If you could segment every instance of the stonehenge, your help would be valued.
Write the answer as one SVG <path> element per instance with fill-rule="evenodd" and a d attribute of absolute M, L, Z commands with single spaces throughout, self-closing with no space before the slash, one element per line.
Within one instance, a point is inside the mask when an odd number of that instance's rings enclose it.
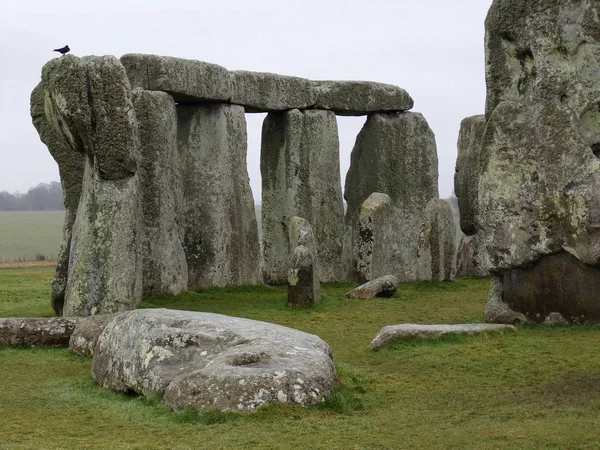
<path fill-rule="evenodd" d="M 312 291 L 317 299 L 319 282 L 366 281 L 390 274 L 402 281 L 417 281 L 418 238 L 428 202 L 438 197 L 436 140 L 423 115 L 410 111 L 414 100 L 401 87 L 366 81 L 315 81 L 297 77 L 246 71 L 230 71 L 214 63 L 155 55 L 127 54 L 118 59 L 112 56 L 77 57 L 69 54 L 46 63 L 40 83 L 31 94 L 31 118 L 40 136 L 59 166 L 67 210 L 62 248 L 52 288 L 52 304 L 57 315 L 82 316 L 116 313 L 134 309 L 142 297 L 215 287 L 289 283 L 289 262 L 295 251 L 299 267 L 303 247 L 293 235 L 292 217 L 302 217 L 311 225 L 314 242 L 311 254 Z M 247 135 L 245 113 L 266 112 L 261 142 L 262 208 L 262 244 L 247 170 Z M 357 139 L 342 195 L 337 116 L 368 116 Z M 385 218 L 369 219 L 361 209 L 371 195 L 386 196 Z"/>

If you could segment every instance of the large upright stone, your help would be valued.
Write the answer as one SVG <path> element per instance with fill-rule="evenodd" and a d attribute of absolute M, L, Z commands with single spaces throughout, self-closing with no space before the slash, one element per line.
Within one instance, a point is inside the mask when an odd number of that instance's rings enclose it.
<path fill-rule="evenodd" d="M 290 221 L 289 242 L 290 240 L 290 257 L 288 265 L 288 293 L 287 306 L 311 307 L 320 299 L 320 266 L 317 254 L 317 248 L 314 235 L 310 223 L 305 219 L 295 216 Z"/>
<path fill-rule="evenodd" d="M 481 148 L 477 223 L 482 242 L 489 254 L 490 269 L 502 278 L 504 300 L 515 311 L 541 317 L 550 312 L 559 312 L 567 317 L 584 315 L 588 320 L 599 321 L 600 296 L 595 295 L 591 305 L 578 300 L 588 298 L 586 290 L 600 276 L 595 268 L 600 266 L 600 103 L 600 4 L 599 0 L 561 2 L 509 0 L 495 0 L 486 19 L 486 72 L 488 91 L 486 106 L 486 125 Z M 589 280 L 583 284 L 579 275 L 562 278 L 564 294 L 555 291 L 552 298 L 545 298 L 544 290 L 532 295 L 526 291 L 530 285 L 553 284 L 552 277 L 558 266 L 565 273 L 585 273 Z M 555 302 L 561 303 L 563 308 L 544 309 Z M 556 258 L 565 252 L 573 256 Z M 532 271 L 526 277 L 521 271 Z"/>
<path fill-rule="evenodd" d="M 311 225 L 315 236 L 321 272 L 321 281 L 339 281 L 342 277 L 340 262 L 343 234 L 343 205 L 339 172 L 339 144 L 336 118 L 333 112 L 314 110 L 293 110 L 279 113 L 269 113 L 263 124 L 261 159 L 262 191 L 262 213 L 264 272 L 265 281 L 270 284 L 285 284 L 287 279 L 286 269 L 290 250 L 288 227 L 293 216 L 304 217 Z"/>
<path fill-rule="evenodd" d="M 423 223 L 421 227 L 419 239 L 418 278 L 421 280 L 450 281 L 454 280 L 456 247 L 455 242 L 455 230 L 451 206 L 448 201 L 440 199 L 433 199 L 426 205 Z"/>
<path fill-rule="evenodd" d="M 454 185 L 455 193 L 458 199 L 458 204 L 460 212 L 460 225 L 463 232 L 468 235 L 474 234 L 477 228 L 475 222 L 478 200 L 478 185 L 480 172 L 479 163 L 479 158 L 482 138 L 485 127 L 485 115 L 478 115 L 465 118 L 461 123 L 457 147 L 457 151 L 456 169 L 454 179 Z"/>
<path fill-rule="evenodd" d="M 183 204 L 180 157 L 177 145 L 177 116 L 175 102 L 168 93 L 135 89 L 133 93 L 133 102 L 138 121 L 141 150 L 140 174 L 141 178 L 143 225 L 143 295 L 178 294 L 187 288 L 188 280 L 187 265 L 178 223 L 181 219 L 181 211 Z"/>
<path fill-rule="evenodd" d="M 110 56 L 78 58 L 68 55 L 53 60 L 45 65 L 42 72 L 42 84 L 44 92 L 44 110 L 48 125 L 65 145 L 85 155 L 85 164 L 81 195 L 72 231 L 69 259 L 68 276 L 62 313 L 66 315 L 92 315 L 134 309 L 141 297 L 141 215 L 138 174 L 139 146 L 137 123 L 131 99 L 131 90 L 124 68 L 116 58 Z"/>
<path fill-rule="evenodd" d="M 390 197 L 392 205 L 390 220 L 392 233 L 386 259 L 388 262 L 382 273 L 395 275 L 400 281 L 413 281 L 417 279 L 417 271 L 416 267 L 420 226 L 423 222 L 425 206 L 433 198 L 438 198 L 438 179 L 437 154 L 434 134 L 421 114 L 417 113 L 395 113 L 393 114 L 374 114 L 369 117 L 357 138 L 356 143 L 351 155 L 351 165 L 346 177 L 345 196 L 347 207 L 345 220 L 344 265 L 348 272 L 347 277 L 354 280 L 358 279 L 357 270 L 358 237 L 360 212 L 363 202 L 374 192 L 385 193 Z"/>
<path fill-rule="evenodd" d="M 207 287 L 260 284 L 261 280 L 259 257 L 260 251 L 253 196 L 250 188 L 246 162 L 247 134 L 244 110 L 241 106 L 220 104 L 178 106 L 178 142 L 182 160 L 184 203 L 183 210 L 183 245 L 186 256 L 189 276 L 188 287 L 193 290 Z"/>

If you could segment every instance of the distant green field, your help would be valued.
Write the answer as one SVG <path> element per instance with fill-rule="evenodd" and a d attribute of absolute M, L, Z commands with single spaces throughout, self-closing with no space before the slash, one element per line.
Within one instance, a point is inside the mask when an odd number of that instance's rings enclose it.
<path fill-rule="evenodd" d="M 62 236 L 62 228 L 65 211 L 32 211 L 30 212 L 0 212 L 0 262 L 14 261 L 18 260 L 23 261 L 35 260 L 38 253 L 48 258 L 53 259 L 57 257 Z"/>

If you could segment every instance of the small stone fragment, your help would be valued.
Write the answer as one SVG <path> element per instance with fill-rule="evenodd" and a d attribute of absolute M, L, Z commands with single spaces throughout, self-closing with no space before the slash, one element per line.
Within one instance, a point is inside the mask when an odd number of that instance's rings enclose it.
<path fill-rule="evenodd" d="M 386 298 L 392 297 L 396 292 L 398 288 L 398 279 L 392 275 L 388 275 L 372 280 L 362 285 L 347 293 L 346 296 L 351 299 L 372 299 L 377 297 Z"/>

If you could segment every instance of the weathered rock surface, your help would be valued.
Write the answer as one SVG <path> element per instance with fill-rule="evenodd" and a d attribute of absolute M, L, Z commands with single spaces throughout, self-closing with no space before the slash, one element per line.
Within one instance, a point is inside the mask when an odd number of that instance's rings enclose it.
<path fill-rule="evenodd" d="M 288 292 L 287 307 L 292 306 L 311 307 L 320 297 L 320 266 L 318 260 L 316 242 L 309 222 L 302 218 L 295 216 L 290 219 L 290 226 L 289 237 L 291 252 L 290 259 L 288 265 Z"/>
<path fill-rule="evenodd" d="M 92 375 L 98 384 L 119 392 L 133 391 L 147 396 L 156 393 L 164 393 L 163 400 L 173 410 L 192 408 L 196 410 L 217 409 L 224 411 L 251 411 L 271 403 L 294 403 L 306 406 L 321 402 L 330 396 L 335 386 L 335 369 L 330 348 L 326 343 L 316 336 L 269 323 L 205 313 L 157 309 L 133 311 L 119 316 L 109 324 L 99 338 L 93 360 Z"/>
<path fill-rule="evenodd" d="M 313 85 L 316 91 L 316 108 L 335 111 L 338 115 L 352 116 L 365 115 L 378 112 L 402 111 L 411 110 L 414 104 L 413 100 L 405 90 L 394 85 L 365 81 L 312 81 Z"/>
<path fill-rule="evenodd" d="M 545 318 L 543 323 L 548 326 L 565 325 L 569 325 L 569 322 L 558 312 L 552 312 Z"/>
<path fill-rule="evenodd" d="M 391 243 L 388 249 L 387 264 L 383 272 L 394 275 L 401 281 L 415 281 L 417 277 L 417 263 L 420 227 L 423 222 L 425 206 L 432 198 L 438 198 L 438 161 L 434 134 L 421 114 L 417 113 L 399 113 L 397 114 L 376 114 L 370 115 L 358 136 L 351 157 L 350 169 L 347 174 L 344 195 L 347 202 L 345 221 L 344 259 L 343 264 L 348 271 L 347 278 L 354 280 L 358 279 L 357 270 L 358 237 L 360 212 L 363 202 L 374 192 L 388 194 L 392 203 L 392 211 L 390 215 Z"/>
<path fill-rule="evenodd" d="M 93 356 L 98 339 L 105 327 L 114 319 L 119 315 L 117 314 L 108 314 L 106 315 L 100 315 L 81 318 L 74 328 L 68 342 L 69 351 L 74 354 L 81 356 L 89 357 Z"/>
<path fill-rule="evenodd" d="M 478 193 L 478 186 L 480 171 L 479 161 L 482 139 L 485 127 L 485 115 L 477 115 L 465 118 L 461 123 L 458 141 L 458 148 L 454 181 L 454 187 L 458 202 L 460 213 L 460 223 L 461 229 L 465 234 L 470 235 L 476 233 L 477 227 L 475 222 L 477 215 Z"/>
<path fill-rule="evenodd" d="M 392 245 L 391 238 L 392 234 L 391 225 L 392 202 L 389 196 L 385 194 L 374 192 L 362 203 L 359 220 L 359 228 L 357 238 L 357 269 L 358 281 L 362 283 L 385 275 L 385 271 L 388 266 L 388 259 L 390 255 L 389 249 Z"/>
<path fill-rule="evenodd" d="M 406 324 L 395 325 L 387 326 L 382 329 L 369 345 L 369 350 L 376 351 L 386 346 L 390 346 L 403 341 L 413 339 L 437 339 L 447 335 L 474 335 L 486 333 L 498 333 L 502 334 L 507 331 L 512 332 L 518 330 L 513 325 L 491 324 L 468 324 L 446 325 L 428 325 Z"/>
<path fill-rule="evenodd" d="M 433 199 L 425 206 L 424 221 L 420 229 L 418 256 L 418 280 L 453 281 L 455 273 L 455 256 L 456 252 L 455 239 L 455 226 L 451 207 L 447 200 Z"/>
<path fill-rule="evenodd" d="M 371 280 L 359 286 L 346 294 L 349 299 L 372 299 L 377 297 L 384 298 L 389 298 L 394 295 L 398 288 L 398 280 L 395 276 L 388 275 Z"/>
<path fill-rule="evenodd" d="M 290 219 L 294 216 L 304 217 L 311 225 L 315 236 L 321 273 L 321 282 L 341 281 L 342 277 L 340 263 L 343 235 L 343 204 L 339 171 L 339 144 L 336 118 L 333 112 L 313 110 L 295 110 L 268 114 L 263 124 L 261 157 L 262 193 L 262 214 L 264 273 L 265 281 L 270 284 L 285 284 L 287 280 L 287 264 L 290 252 L 289 229 Z"/>
<path fill-rule="evenodd" d="M 477 225 L 490 260 L 490 270 L 504 277 L 504 301 L 517 311 L 542 318 L 553 310 L 568 316 L 580 310 L 579 301 L 585 299 L 586 320 L 600 320 L 600 295 L 591 300 L 586 290 L 595 285 L 600 275 L 596 268 L 600 266 L 600 81 L 597 75 L 600 70 L 600 37 L 598 17 L 600 6 L 597 2 L 549 2 L 538 0 L 525 3 L 519 0 L 495 0 L 486 19 L 486 74 L 488 90 L 486 106 L 486 125 L 481 144 Z M 580 263 L 587 265 L 583 270 L 591 279 L 581 284 L 581 278 L 562 278 L 563 290 L 572 294 L 560 310 L 551 306 L 560 296 L 544 297 L 542 293 L 534 294 L 519 279 L 524 277 L 552 282 L 554 266 L 573 267 Z M 549 272 L 526 275 L 522 271 L 547 265 Z M 553 256 L 564 252 L 573 255 L 577 262 Z"/>
<path fill-rule="evenodd" d="M 490 291 L 484 314 L 484 319 L 486 323 L 499 324 L 515 324 L 528 322 L 527 317 L 523 314 L 510 308 L 510 307 L 504 300 L 504 285 L 502 276 L 492 275 Z"/>
<path fill-rule="evenodd" d="M 250 187 L 246 161 L 247 135 L 244 110 L 241 106 L 220 104 L 178 106 L 178 140 L 183 172 L 184 205 L 183 210 L 183 243 L 189 273 L 188 288 L 194 290 L 206 287 L 261 284 L 260 263 L 260 249 L 253 197 Z"/>
<path fill-rule="evenodd" d="M 232 103 L 244 106 L 247 112 L 263 112 L 280 111 L 294 109 L 303 109 L 314 105 L 316 98 L 316 91 L 310 80 L 302 78 L 269 73 L 246 71 L 231 71 L 233 83 L 233 94 L 231 99 Z"/>
<path fill-rule="evenodd" d="M 210 101 L 228 102 L 233 94 L 232 80 L 230 72 L 226 69 L 218 65 L 201 61 L 148 54 L 126 54 L 121 57 L 121 61 L 126 70 L 132 87 L 137 87 L 148 90 L 169 92 L 178 103 Z"/>
<path fill-rule="evenodd" d="M 456 277 L 485 277 L 490 275 L 488 271 L 483 268 L 490 266 L 485 263 L 483 252 L 486 250 L 481 248 L 479 243 L 480 237 L 478 234 L 470 236 L 462 236 L 457 250 L 456 265 Z"/>
<path fill-rule="evenodd" d="M 70 318 L 0 318 L 0 346 L 39 347 L 49 346 L 50 347 L 64 347 L 68 346 L 70 337 L 79 322 L 80 318 Z"/>
<path fill-rule="evenodd" d="M 177 116 L 175 102 L 168 93 L 135 89 L 133 93 L 133 103 L 138 121 L 141 151 L 140 180 L 143 222 L 143 295 L 178 294 L 188 287 L 188 270 L 178 223 L 180 219 L 183 202 L 183 195 L 180 157 L 177 145 Z"/>
<path fill-rule="evenodd" d="M 47 62 L 42 71 L 42 84 L 44 92 L 44 110 L 48 125 L 64 144 L 85 156 L 81 195 L 72 231 L 64 306 L 62 313 L 66 315 L 89 315 L 133 309 L 141 297 L 141 264 L 139 260 L 141 228 L 141 212 L 138 189 L 139 181 L 137 172 L 139 156 L 139 144 L 137 122 L 131 99 L 131 90 L 124 68 L 116 58 L 110 56 L 78 58 L 70 54 Z"/>

